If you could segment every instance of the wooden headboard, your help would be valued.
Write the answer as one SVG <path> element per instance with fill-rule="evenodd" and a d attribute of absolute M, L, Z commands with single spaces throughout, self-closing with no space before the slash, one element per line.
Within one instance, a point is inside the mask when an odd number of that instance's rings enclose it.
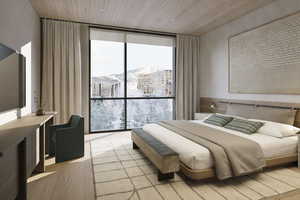
<path fill-rule="evenodd" d="M 215 98 L 201 97 L 200 102 L 201 102 L 200 109 L 201 112 L 212 112 L 225 113 L 227 108 L 228 103 L 229 104 L 246 105 L 250 105 L 264 107 L 268 107 L 282 109 L 293 109 L 297 110 L 294 125 L 295 126 L 300 128 L 300 104 L 298 103 L 294 103 L 274 102 L 263 101 L 243 100 L 227 99 Z M 215 109 L 211 109 L 210 105 L 215 105 Z"/>

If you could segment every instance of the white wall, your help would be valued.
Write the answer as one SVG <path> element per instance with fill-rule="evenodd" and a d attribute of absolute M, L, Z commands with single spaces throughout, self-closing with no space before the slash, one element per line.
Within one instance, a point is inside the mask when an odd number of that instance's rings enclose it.
<path fill-rule="evenodd" d="M 40 89 L 40 19 L 28 0 L 0 0 L 0 43 L 1 43 L 22 53 L 26 58 L 26 72 L 27 72 L 26 76 L 27 80 L 26 87 L 27 92 L 26 97 L 26 107 L 21 110 L 22 111 L 13 110 L 6 112 L 0 113 L 0 124 L 2 124 L 17 118 L 17 114 L 20 113 L 24 115 L 35 111 L 38 105 Z"/>
<path fill-rule="evenodd" d="M 249 94 L 234 94 L 228 93 L 228 37 L 230 36 L 258 26 L 278 18 L 282 17 L 300 10 L 300 0 L 277 0 L 272 3 L 264 7 L 258 9 L 232 22 L 222 26 L 217 29 L 202 35 L 201 40 L 201 75 L 200 79 L 201 89 L 201 97 L 227 98 L 234 99 L 256 100 L 269 101 L 292 102 L 300 102 L 300 95 L 271 95 Z"/>

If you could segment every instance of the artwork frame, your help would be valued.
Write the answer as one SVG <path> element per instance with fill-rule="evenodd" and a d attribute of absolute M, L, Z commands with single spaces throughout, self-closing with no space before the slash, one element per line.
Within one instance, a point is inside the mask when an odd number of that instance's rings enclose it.
<path fill-rule="evenodd" d="M 291 28 L 293 32 L 292 36 L 297 35 L 297 44 L 300 50 L 300 11 L 284 16 L 263 24 L 231 36 L 228 39 L 228 93 L 247 94 L 271 94 L 300 95 L 300 78 L 293 74 L 300 74 L 300 57 L 300 53 L 296 51 L 294 52 L 289 49 L 281 51 L 282 45 L 285 42 L 284 37 L 290 37 L 290 33 L 283 36 L 282 44 L 277 47 L 274 51 L 270 51 L 272 56 L 264 56 L 264 54 L 259 54 L 264 58 L 255 57 L 256 49 L 253 44 L 257 43 L 260 44 L 264 42 L 258 43 L 259 39 L 251 38 L 251 34 L 255 36 L 259 36 L 267 38 L 269 35 L 258 32 L 261 31 L 266 33 L 272 33 L 271 38 L 274 37 L 276 38 L 276 34 L 285 29 L 281 28 L 280 25 L 285 26 L 296 27 L 295 31 Z M 238 46 L 246 46 L 245 50 L 241 47 L 241 51 L 248 52 L 247 45 L 248 45 L 250 54 L 244 53 L 245 63 L 240 62 L 242 67 L 237 66 L 237 60 L 243 61 L 243 57 L 238 54 L 234 54 L 238 48 L 234 47 L 232 41 L 235 41 Z M 297 57 L 297 60 L 290 59 L 295 63 L 279 65 L 278 58 L 276 61 L 276 52 L 278 54 L 277 58 L 283 57 L 285 60 L 290 61 L 289 56 L 293 57 Z M 255 64 L 251 63 L 251 60 L 254 62 L 261 60 L 268 61 L 264 63 L 272 63 L 274 66 L 263 65 L 263 63 Z M 243 37 L 245 41 L 251 41 L 253 42 L 252 46 L 245 43 L 239 45 L 238 40 L 242 41 Z M 265 42 L 266 47 L 271 44 L 271 48 L 274 44 Z M 259 76 L 262 72 L 266 76 Z M 247 59 L 251 64 L 247 65 Z M 252 57 L 250 56 L 251 52 L 253 53 Z M 250 69 L 254 70 L 253 74 Z M 293 72 L 297 69 L 297 73 Z M 283 77 L 279 77 L 282 73 Z M 282 41 L 278 39 L 279 43 Z M 239 57 L 233 57 L 235 56 L 241 56 Z M 274 58 L 273 60 L 268 58 Z M 297 67 L 298 63 L 299 67 Z"/>

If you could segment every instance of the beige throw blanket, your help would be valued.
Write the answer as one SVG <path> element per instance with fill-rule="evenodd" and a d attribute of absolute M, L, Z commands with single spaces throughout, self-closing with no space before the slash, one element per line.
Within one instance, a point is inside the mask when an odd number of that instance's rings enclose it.
<path fill-rule="evenodd" d="M 170 121 L 165 121 L 159 122 L 159 126 L 160 125 L 170 130 L 207 148 L 211 153 L 214 159 L 215 163 L 215 167 L 217 178 L 222 180 L 228 178 L 235 176 L 238 176 L 251 173 L 262 169 L 265 165 L 265 160 L 260 146 L 255 142 L 251 140 L 228 133 L 224 132 L 220 130 L 199 124 L 187 121 L 175 120 Z"/>

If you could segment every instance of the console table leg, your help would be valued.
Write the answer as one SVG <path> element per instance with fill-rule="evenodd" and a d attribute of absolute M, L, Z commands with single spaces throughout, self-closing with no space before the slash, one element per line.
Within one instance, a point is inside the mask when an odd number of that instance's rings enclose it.
<path fill-rule="evenodd" d="M 19 170 L 19 187 L 18 194 L 16 199 L 19 200 L 27 200 L 27 171 L 26 154 L 26 138 L 24 138 L 24 139 L 18 146 L 18 152 Z"/>
<path fill-rule="evenodd" d="M 39 161 L 38 165 L 36 167 L 34 172 L 37 173 L 41 173 L 45 172 L 45 125 L 41 125 L 43 126 L 40 126 L 39 131 Z"/>
<path fill-rule="evenodd" d="M 47 123 L 46 121 L 45 128 L 45 154 L 49 154 L 50 152 L 49 153 L 50 143 L 49 145 L 50 137 L 50 131 L 49 126 L 54 124 L 54 118 L 52 117 Z"/>

